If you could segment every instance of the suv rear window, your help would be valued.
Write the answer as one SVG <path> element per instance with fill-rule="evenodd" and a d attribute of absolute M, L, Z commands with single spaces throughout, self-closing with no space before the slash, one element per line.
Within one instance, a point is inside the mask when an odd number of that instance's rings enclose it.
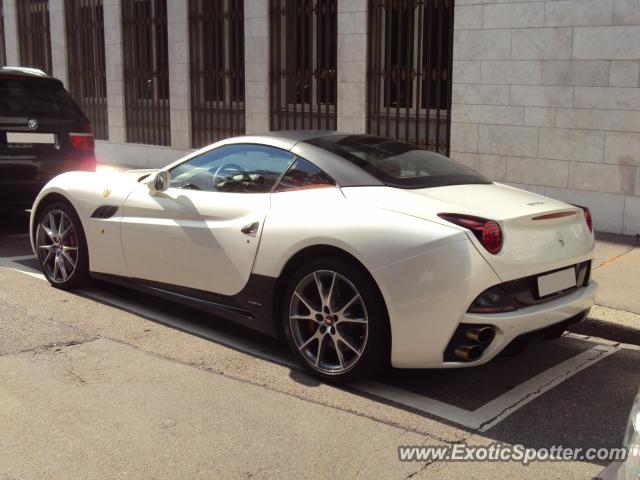
<path fill-rule="evenodd" d="M 426 150 L 414 145 L 381 137 L 369 135 L 329 135 L 309 140 L 306 142 L 335 154 L 356 165 L 372 175 L 386 185 L 401 188 L 423 188 L 454 185 L 471 184 L 488 184 L 492 182 L 473 170 L 440 154 Z"/>
<path fill-rule="evenodd" d="M 82 114 L 69 95 L 64 89 L 59 81 L 50 79 L 15 77 L 7 76 L 0 76 L 0 116 L 30 116 L 34 115 L 63 117 L 68 118 L 82 118 Z"/>

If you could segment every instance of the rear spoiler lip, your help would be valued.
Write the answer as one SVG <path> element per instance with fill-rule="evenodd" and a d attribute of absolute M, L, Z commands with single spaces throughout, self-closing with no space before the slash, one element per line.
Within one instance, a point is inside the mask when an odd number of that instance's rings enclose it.
<path fill-rule="evenodd" d="M 565 211 L 555 212 L 547 214 L 536 216 L 532 218 L 533 221 L 542 220 L 547 220 L 554 219 L 571 216 L 578 214 L 577 210 L 566 211 L 565 209 Z"/>

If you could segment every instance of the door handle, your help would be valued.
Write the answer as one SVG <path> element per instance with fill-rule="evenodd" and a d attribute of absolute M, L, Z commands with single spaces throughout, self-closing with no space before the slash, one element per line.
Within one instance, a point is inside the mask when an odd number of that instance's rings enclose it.
<path fill-rule="evenodd" d="M 241 228 L 241 232 L 244 234 L 252 237 L 256 237 L 259 227 L 259 222 L 256 221 Z"/>

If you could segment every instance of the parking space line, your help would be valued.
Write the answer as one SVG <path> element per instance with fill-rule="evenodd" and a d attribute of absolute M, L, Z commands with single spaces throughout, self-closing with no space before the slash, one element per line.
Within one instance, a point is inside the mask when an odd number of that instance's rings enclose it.
<path fill-rule="evenodd" d="M 618 348 L 601 345 L 598 345 L 548 369 L 484 405 L 475 412 L 482 420 L 480 431 L 485 432 L 528 403 L 576 374 L 600 361 L 619 350 Z"/>
<path fill-rule="evenodd" d="M 414 409 L 427 414 L 433 415 L 469 428 L 475 429 L 480 426 L 474 412 L 422 395 L 409 391 L 374 381 L 365 380 L 354 383 L 352 387 L 370 394 Z"/>
<path fill-rule="evenodd" d="M 292 367 L 299 368 L 286 358 L 274 355 L 265 351 L 258 346 L 242 340 L 238 340 L 238 336 L 226 334 L 215 329 L 215 325 L 211 327 L 190 322 L 181 317 L 159 312 L 154 309 L 146 307 L 136 302 L 114 297 L 100 290 L 92 288 L 84 288 L 77 291 L 82 295 L 114 307 L 122 309 L 143 317 L 155 320 L 159 323 L 167 325 L 178 330 L 199 336 L 237 350 L 255 355 L 270 361 Z M 45 277 L 40 271 L 17 262 L 35 259 L 35 255 L 25 255 L 10 257 L 0 257 L 0 265 L 41 280 L 46 281 Z"/>
<path fill-rule="evenodd" d="M 430 414 L 475 430 L 485 432 L 528 403 L 576 374 L 619 350 L 618 348 L 602 345 L 598 345 L 550 368 L 522 383 L 473 411 L 469 411 L 425 396 L 393 387 L 373 381 L 363 381 L 353 385 L 358 389 L 379 397 L 408 406 L 424 413 Z"/>
<path fill-rule="evenodd" d="M 492 400 L 475 410 L 471 411 L 413 392 L 374 381 L 362 381 L 351 384 L 352 388 L 421 412 L 438 417 L 465 427 L 482 432 L 487 431 L 530 402 L 583 370 L 621 349 L 617 347 L 598 344 L 592 348 L 553 366 Z M 90 288 L 79 290 L 83 295 L 106 304 L 120 308 L 188 333 L 194 334 L 226 346 L 291 368 L 300 369 L 300 367 L 284 356 L 276 355 L 266 351 L 254 343 L 240 339 L 235 335 L 221 332 L 215 328 L 190 322 L 181 317 L 161 312 L 132 301 L 114 297 L 99 290 Z M 46 280 L 39 271 L 17 262 L 36 258 L 32 255 L 0 258 L 0 266 L 4 266 L 33 277 Z"/>
<path fill-rule="evenodd" d="M 227 334 L 215 328 L 215 324 L 211 326 L 203 325 L 186 320 L 182 317 L 166 313 L 162 313 L 155 309 L 146 307 L 136 302 L 132 302 L 121 298 L 115 299 L 107 293 L 91 288 L 83 288 L 78 291 L 88 297 L 109 305 L 117 307 L 146 318 L 152 319 L 157 322 L 185 332 L 199 336 L 236 350 L 251 354 L 278 364 L 299 368 L 284 356 L 275 355 L 262 349 L 259 345 L 244 340 L 233 334 Z"/>
<path fill-rule="evenodd" d="M 43 274 L 38 270 L 19 263 L 19 261 L 35 259 L 36 257 L 33 255 L 25 255 L 21 256 L 5 257 L 0 257 L 0 265 L 39 279 L 42 280 L 46 280 Z"/>

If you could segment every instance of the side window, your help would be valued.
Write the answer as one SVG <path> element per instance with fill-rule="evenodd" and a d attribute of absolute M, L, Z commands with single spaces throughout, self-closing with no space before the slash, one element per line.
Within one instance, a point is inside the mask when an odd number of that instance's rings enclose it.
<path fill-rule="evenodd" d="M 268 146 L 248 144 L 238 144 L 220 147 L 193 158 L 171 169 L 171 187 L 176 188 L 215 192 L 256 193 L 265 193 L 270 192 L 277 181 L 293 160 L 294 155 L 287 151 Z"/>
<path fill-rule="evenodd" d="M 330 187 L 336 185 L 335 181 L 315 165 L 301 158 L 297 158 L 291 167 L 287 171 L 278 184 L 275 190 L 277 192 L 289 191 L 293 190 L 315 188 Z"/>

